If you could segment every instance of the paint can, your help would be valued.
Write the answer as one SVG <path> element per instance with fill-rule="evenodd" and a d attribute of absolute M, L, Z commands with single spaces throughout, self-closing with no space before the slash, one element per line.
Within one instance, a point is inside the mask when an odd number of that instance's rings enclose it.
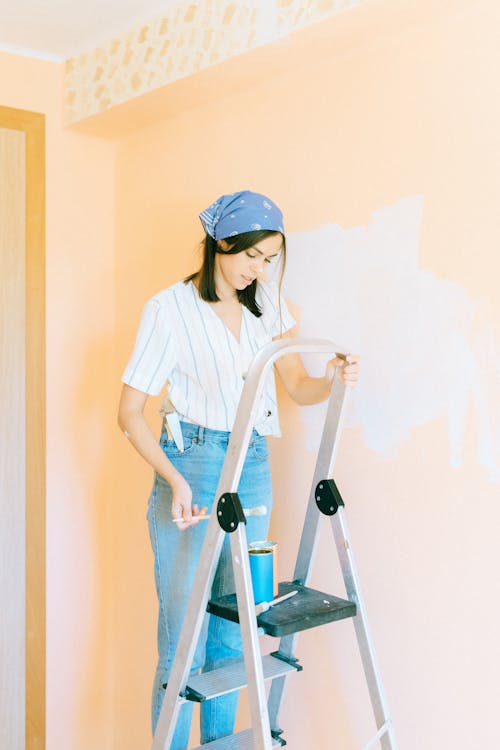
<path fill-rule="evenodd" d="M 249 544 L 248 548 L 254 598 L 256 604 L 266 601 L 272 601 L 278 594 L 277 551 L 277 543 L 270 541 L 257 541 Z"/>

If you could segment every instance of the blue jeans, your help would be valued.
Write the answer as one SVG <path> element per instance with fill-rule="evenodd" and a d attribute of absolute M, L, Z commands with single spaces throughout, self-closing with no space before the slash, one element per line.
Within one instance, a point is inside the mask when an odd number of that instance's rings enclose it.
<path fill-rule="evenodd" d="M 163 686 L 168 680 L 181 630 L 190 592 L 193 586 L 207 523 L 202 521 L 182 532 L 172 521 L 171 505 L 172 495 L 170 486 L 156 474 L 149 501 L 148 512 L 149 531 L 154 554 L 156 587 L 159 601 L 158 636 L 158 664 L 154 681 L 152 703 L 152 725 L 154 734 L 165 692 Z M 217 504 L 216 491 L 226 452 L 230 433 L 213 430 L 181 422 L 185 449 L 182 454 L 164 430 L 159 441 L 168 458 L 188 482 L 192 490 L 193 504 L 208 506 L 208 512 Z M 268 511 L 266 516 L 250 516 L 247 521 L 246 531 L 249 542 L 267 539 L 270 512 L 272 505 L 272 492 L 266 439 L 253 431 L 238 488 L 238 493 L 243 507 L 266 506 Z M 242 658 L 242 647 L 239 625 L 215 616 L 206 615 L 192 666 L 192 672 L 209 671 Z M 201 703 L 201 744 L 233 733 L 238 694 L 236 692 Z M 228 534 L 224 542 L 212 589 L 212 599 L 235 591 Z M 193 705 L 188 702 L 182 706 L 170 750 L 187 750 Z"/>

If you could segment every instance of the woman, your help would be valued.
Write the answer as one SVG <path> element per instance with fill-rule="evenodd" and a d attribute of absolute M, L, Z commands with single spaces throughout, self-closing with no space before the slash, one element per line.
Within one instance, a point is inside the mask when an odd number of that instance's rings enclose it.
<path fill-rule="evenodd" d="M 136 449 L 154 469 L 155 477 L 148 508 L 148 520 L 155 561 L 155 574 L 159 604 L 158 641 L 159 659 L 153 689 L 152 723 L 155 730 L 189 595 L 194 579 L 206 527 L 198 517 L 211 509 L 246 372 L 256 351 L 275 338 L 292 336 L 294 322 L 276 284 L 265 282 L 265 267 L 282 259 L 283 274 L 286 247 L 282 213 L 275 203 L 262 194 L 244 191 L 222 196 L 199 215 L 205 231 L 203 264 L 198 272 L 152 297 L 146 304 L 133 353 L 122 378 L 124 383 L 119 410 L 119 425 Z M 241 476 L 238 491 L 243 507 L 267 506 L 266 516 L 249 516 L 247 526 L 248 542 L 266 538 L 272 501 L 266 435 L 280 435 L 273 372 L 268 379 Z M 299 356 L 292 353 L 277 360 L 276 368 L 289 394 L 299 404 L 315 404 L 328 398 L 335 367 L 341 366 L 343 383 L 354 386 L 358 377 L 358 357 L 349 354 L 345 362 L 337 357 L 328 362 L 324 378 L 309 377 Z M 223 619 L 207 616 L 192 667 L 193 671 L 214 669 L 242 657 L 239 626 Z M 237 692 L 201 703 L 201 740 L 203 744 L 233 732 Z M 159 394 L 165 385 L 169 387 L 159 445 L 142 414 L 149 395 Z M 229 545 L 226 539 L 211 593 L 215 598 L 234 591 Z M 192 704 L 183 705 L 170 749 L 185 750 L 188 742 Z"/>

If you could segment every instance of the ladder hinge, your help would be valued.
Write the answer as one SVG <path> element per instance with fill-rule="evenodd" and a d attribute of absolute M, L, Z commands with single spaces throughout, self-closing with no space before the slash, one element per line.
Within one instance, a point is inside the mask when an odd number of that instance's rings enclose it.
<path fill-rule="evenodd" d="M 238 493 L 232 493 L 228 492 L 221 495 L 217 505 L 217 516 L 219 524 L 223 530 L 229 533 L 234 532 L 237 528 L 240 522 L 246 523 L 246 518 L 242 508 Z"/>
<path fill-rule="evenodd" d="M 294 657 L 290 657 L 283 654 L 278 651 L 274 651 L 276 652 L 271 652 L 271 656 L 284 662 L 295 668 L 298 671 L 302 671 L 303 667 L 300 664 L 298 659 Z"/>
<path fill-rule="evenodd" d="M 315 495 L 317 507 L 322 513 L 328 516 L 331 516 L 335 514 L 340 506 L 344 506 L 344 503 L 339 491 L 333 479 L 326 479 L 319 482 L 316 488 Z"/>

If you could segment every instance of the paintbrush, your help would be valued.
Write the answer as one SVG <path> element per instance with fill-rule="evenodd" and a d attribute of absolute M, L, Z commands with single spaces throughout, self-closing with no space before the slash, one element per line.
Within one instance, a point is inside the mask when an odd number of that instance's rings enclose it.
<path fill-rule="evenodd" d="M 260 603 L 255 606 L 256 615 L 263 614 L 261 613 L 265 612 L 271 607 L 277 604 L 290 598 L 298 593 L 298 590 L 294 590 L 275 599 L 269 602 L 265 601 Z"/>
<path fill-rule="evenodd" d="M 266 506 L 262 505 L 251 508 L 242 508 L 245 516 L 267 515 L 267 510 Z M 205 514 L 203 515 L 193 516 L 193 519 L 200 520 L 207 520 L 211 518 L 211 514 Z M 181 523 L 184 519 L 180 518 L 176 518 L 172 520 L 175 523 Z"/>

